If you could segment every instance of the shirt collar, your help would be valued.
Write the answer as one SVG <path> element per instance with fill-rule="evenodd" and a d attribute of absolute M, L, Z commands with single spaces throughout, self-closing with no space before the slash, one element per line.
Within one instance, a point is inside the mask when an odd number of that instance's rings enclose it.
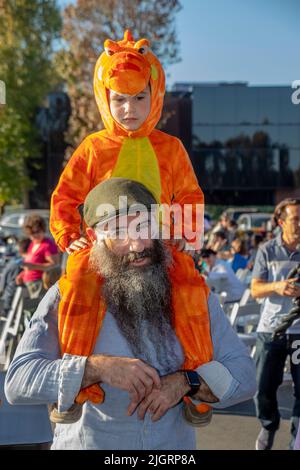
<path fill-rule="evenodd" d="M 282 239 L 282 232 L 280 232 L 276 237 L 277 244 L 280 246 L 284 246 L 285 248 L 285 246 Z"/>

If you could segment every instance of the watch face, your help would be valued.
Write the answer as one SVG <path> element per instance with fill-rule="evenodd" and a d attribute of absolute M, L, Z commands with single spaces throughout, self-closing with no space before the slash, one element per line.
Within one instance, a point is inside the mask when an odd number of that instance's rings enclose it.
<path fill-rule="evenodd" d="M 193 371 L 185 371 L 186 377 L 189 384 L 192 388 L 192 389 L 197 388 L 198 391 L 198 387 L 199 389 L 201 383 L 198 375 L 197 372 Z"/>

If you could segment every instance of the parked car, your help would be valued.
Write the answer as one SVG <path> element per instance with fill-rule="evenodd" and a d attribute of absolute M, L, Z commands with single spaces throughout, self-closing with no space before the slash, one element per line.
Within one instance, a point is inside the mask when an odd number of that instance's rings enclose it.
<path fill-rule="evenodd" d="M 259 211 L 259 209 L 258 208 L 244 207 L 235 207 L 233 208 L 229 208 L 223 211 L 221 215 L 221 217 L 227 215 L 228 215 L 230 219 L 235 221 L 236 222 L 242 214 L 247 213 L 245 214 L 252 213 L 258 213 Z"/>
<path fill-rule="evenodd" d="M 43 217 L 45 221 L 46 225 L 46 235 L 51 236 L 49 228 L 50 211 L 42 209 L 30 209 L 12 213 L 3 216 L 0 220 L 0 237 L 3 239 L 10 237 L 21 238 L 25 236 L 22 228 L 24 223 L 25 217 L 31 214 L 37 214 Z"/>
<path fill-rule="evenodd" d="M 242 232 L 251 231 L 257 233 L 267 231 L 271 229 L 271 224 L 272 214 L 268 213 L 261 213 L 245 213 L 240 216 L 237 221 L 238 226 L 238 230 Z"/>

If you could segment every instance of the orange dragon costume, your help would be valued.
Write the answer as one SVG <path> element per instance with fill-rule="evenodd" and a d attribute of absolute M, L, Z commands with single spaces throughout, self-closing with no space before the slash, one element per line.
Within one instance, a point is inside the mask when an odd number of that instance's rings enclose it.
<path fill-rule="evenodd" d="M 155 129 L 161 115 L 165 90 L 165 77 L 161 64 L 149 49 L 149 43 L 145 38 L 135 42 L 127 30 L 122 41 L 115 42 L 107 39 L 104 44 L 105 50 L 96 63 L 94 78 L 94 92 L 105 129 L 88 136 L 75 151 L 64 170 L 52 196 L 50 225 L 52 234 L 61 249 L 65 250 L 73 240 L 81 236 L 80 229 L 81 219 L 78 209 L 91 189 L 99 183 L 111 177 L 121 177 L 135 180 L 145 185 L 160 203 L 170 204 L 204 204 L 204 199 L 188 156 L 180 140 Z M 66 273 L 59 281 L 61 299 L 59 307 L 59 334 L 61 353 L 85 356 L 91 355 L 106 311 L 106 306 L 100 295 L 102 279 L 88 269 L 90 248 L 69 255 Z M 184 369 L 195 369 L 202 364 L 211 361 L 213 355 L 207 299 L 210 291 L 196 269 L 191 256 L 171 248 L 175 264 L 169 272 L 172 285 L 175 331 L 185 353 Z M 144 89 L 149 82 L 151 90 L 151 109 L 149 115 L 137 131 L 127 131 L 111 117 L 108 99 L 108 88 L 120 94 L 136 95 Z M 96 384 L 79 391 L 76 403 L 83 403 L 87 400 L 100 404 L 104 399 L 104 391 Z M 209 408 L 203 404 L 197 407 L 198 411 L 205 411 Z"/>

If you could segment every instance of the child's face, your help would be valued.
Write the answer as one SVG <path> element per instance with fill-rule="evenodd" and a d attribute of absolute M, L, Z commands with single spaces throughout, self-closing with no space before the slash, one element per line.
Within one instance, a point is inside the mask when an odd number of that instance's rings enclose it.
<path fill-rule="evenodd" d="M 133 131 L 139 129 L 149 115 L 151 106 L 151 97 L 150 86 L 148 85 L 143 91 L 136 95 L 132 96 L 119 94 L 111 90 L 109 92 L 110 109 L 112 116 L 121 126 L 127 130 Z"/>

